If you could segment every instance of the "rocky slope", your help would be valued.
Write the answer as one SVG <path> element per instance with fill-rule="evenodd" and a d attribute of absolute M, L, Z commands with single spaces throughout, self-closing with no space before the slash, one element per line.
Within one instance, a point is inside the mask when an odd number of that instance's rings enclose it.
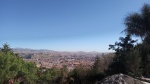
<path fill-rule="evenodd" d="M 134 78 L 131 77 L 127 75 L 121 74 L 116 74 L 111 76 L 110 76 L 106 78 L 101 81 L 96 83 L 97 84 L 150 84 L 150 83 L 143 82 Z"/>

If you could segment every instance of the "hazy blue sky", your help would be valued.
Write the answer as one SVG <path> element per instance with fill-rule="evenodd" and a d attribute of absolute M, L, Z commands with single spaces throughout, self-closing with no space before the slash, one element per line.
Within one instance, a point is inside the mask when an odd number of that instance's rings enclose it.
<path fill-rule="evenodd" d="M 124 34 L 120 32 L 125 28 L 124 24 L 124 18 L 130 13 L 135 12 L 139 12 L 143 4 L 146 3 L 150 2 L 149 0 L 0 0 L 0 45 L 7 42 L 10 46 L 14 48 L 16 47 L 23 48 L 42 49 L 46 49 L 62 51 L 90 51 L 109 52 L 108 49 L 108 45 L 110 44 L 114 44 L 116 40 L 117 41 L 120 36 L 124 36 Z"/>

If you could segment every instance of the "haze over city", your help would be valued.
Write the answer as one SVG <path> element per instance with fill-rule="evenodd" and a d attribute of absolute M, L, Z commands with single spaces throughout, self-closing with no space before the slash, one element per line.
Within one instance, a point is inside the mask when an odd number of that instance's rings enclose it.
<path fill-rule="evenodd" d="M 13 48 L 21 48 L 42 49 L 46 49 L 58 51 L 86 51 L 111 52 L 108 50 L 109 46 L 108 45 L 113 43 L 118 40 L 120 36 L 125 36 L 123 35 L 125 34 L 120 32 L 125 29 L 124 22 L 124 18 L 129 14 L 135 12 L 139 12 L 142 5 L 149 2 L 149 0 L 111 0 L 113 1 L 107 0 L 71 0 L 46 0 L 42 1 L 38 0 L 0 0 L 0 32 L 1 30 L 0 37 L 0 44 L 6 43 L 7 42 Z"/>

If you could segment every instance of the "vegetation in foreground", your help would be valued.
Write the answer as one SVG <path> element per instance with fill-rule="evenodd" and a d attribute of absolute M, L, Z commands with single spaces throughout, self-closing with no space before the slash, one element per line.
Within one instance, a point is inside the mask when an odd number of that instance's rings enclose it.
<path fill-rule="evenodd" d="M 107 70 L 108 66 L 112 60 L 113 56 L 114 55 L 110 54 L 107 56 L 99 57 L 97 56 L 93 65 L 94 66 L 90 66 L 80 65 L 76 67 L 76 68 L 69 72 L 65 65 L 64 67 L 60 69 L 56 68 L 55 67 L 46 69 L 41 66 L 42 67 L 37 68 L 35 63 L 29 62 L 24 61 L 21 57 L 16 54 L 10 49 L 9 45 L 5 44 L 4 44 L 2 48 L 0 50 L 0 74 L 1 72 L 0 79 L 1 79 L 0 82 L 2 84 L 90 84 L 103 79 L 106 76 L 105 71 Z"/>
<path fill-rule="evenodd" d="M 126 32 L 126 37 L 120 37 L 120 42 L 117 42 L 113 45 L 109 45 L 110 47 L 109 49 L 115 50 L 115 56 L 114 56 L 96 57 L 93 66 L 89 67 L 81 65 L 70 71 L 67 70 L 66 66 L 65 66 L 61 69 L 60 70 L 54 67 L 49 69 L 45 69 L 41 67 L 37 68 L 35 64 L 31 62 L 26 62 L 16 54 L 14 53 L 13 52 L 7 44 L 4 44 L 2 48 L 0 50 L 0 80 L 1 78 L 0 83 L 3 84 L 92 84 L 103 79 L 104 78 L 109 75 L 120 73 L 126 74 L 131 76 L 134 77 L 139 77 L 143 76 L 150 77 L 150 6 L 149 4 L 145 4 L 142 8 L 140 13 L 133 13 L 126 17 L 125 21 L 126 29 L 123 31 Z M 137 42 L 136 40 L 132 40 L 131 36 L 134 36 L 138 36 L 142 38 L 142 42 L 139 44 L 135 43 Z"/>

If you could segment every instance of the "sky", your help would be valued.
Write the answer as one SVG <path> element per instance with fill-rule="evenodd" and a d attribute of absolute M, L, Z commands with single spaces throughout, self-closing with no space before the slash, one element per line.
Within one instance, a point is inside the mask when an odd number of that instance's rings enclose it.
<path fill-rule="evenodd" d="M 127 15 L 132 13 L 135 12 L 140 12 L 140 8 L 142 7 L 144 3 L 149 3 L 150 1 L 148 0 L 0 0 L 0 44 L 2 47 L 2 44 L 7 43 L 13 48 L 21 48 L 42 49 L 46 49 L 58 51 L 84 51 L 89 52 L 93 51 L 102 52 L 110 52 L 109 48 L 109 44 L 114 44 L 121 36 L 125 36 L 125 34 L 120 32 L 125 29 L 124 20 Z"/>

